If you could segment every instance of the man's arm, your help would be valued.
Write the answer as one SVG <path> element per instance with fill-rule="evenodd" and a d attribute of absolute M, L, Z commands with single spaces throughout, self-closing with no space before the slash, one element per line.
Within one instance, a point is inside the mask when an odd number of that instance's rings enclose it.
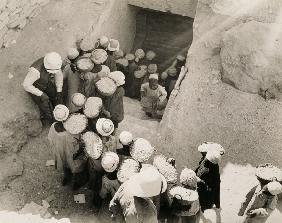
<path fill-rule="evenodd" d="M 160 86 L 159 85 L 161 96 L 160 94 L 159 99 L 161 102 L 164 101 L 167 97 L 167 93 L 164 87 Z"/>
<path fill-rule="evenodd" d="M 35 81 L 39 79 L 40 77 L 40 72 L 36 69 L 32 67 L 30 67 L 28 72 L 22 84 L 22 85 L 25 90 L 26 91 L 32 94 L 40 97 L 41 95 L 42 97 L 43 92 L 37 88 L 33 85 Z"/>
<path fill-rule="evenodd" d="M 146 88 L 145 84 L 142 84 L 140 89 L 141 95 L 141 97 L 145 97 L 146 95 Z"/>

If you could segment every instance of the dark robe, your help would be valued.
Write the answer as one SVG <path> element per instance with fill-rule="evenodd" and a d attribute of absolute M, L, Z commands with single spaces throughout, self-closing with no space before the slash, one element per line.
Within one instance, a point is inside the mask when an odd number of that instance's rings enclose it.
<path fill-rule="evenodd" d="M 141 90 L 139 89 L 138 88 L 138 80 L 139 79 L 135 78 L 134 73 L 138 68 L 138 65 L 134 62 L 136 61 L 131 61 L 133 62 L 129 62 L 128 71 L 128 77 L 127 75 L 125 82 L 126 80 L 125 89 L 125 95 L 132 98 L 135 98 L 138 93 L 136 92 L 139 91 Z"/>
<path fill-rule="evenodd" d="M 214 164 L 209 161 L 206 159 L 202 161 L 196 171 L 197 176 L 203 181 L 198 184 L 198 189 L 200 204 L 202 211 L 212 208 L 213 205 L 216 205 L 217 208 L 220 208 L 220 175 L 219 168 L 218 164 Z"/>

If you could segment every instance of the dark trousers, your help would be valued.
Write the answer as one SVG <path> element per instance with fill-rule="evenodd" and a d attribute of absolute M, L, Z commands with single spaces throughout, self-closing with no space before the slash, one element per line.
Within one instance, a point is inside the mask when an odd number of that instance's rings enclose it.
<path fill-rule="evenodd" d="M 54 120 L 53 117 L 53 110 L 56 105 L 56 86 L 52 83 L 50 82 L 44 92 L 45 93 L 48 95 L 49 99 L 50 100 L 42 100 L 42 98 L 38 96 L 34 95 L 30 93 L 32 100 L 38 105 L 42 119 L 44 119 L 52 121 Z"/>
<path fill-rule="evenodd" d="M 53 112 L 54 106 L 52 102 L 49 97 L 49 100 L 42 100 L 42 98 L 38 96 L 31 94 L 30 94 L 32 99 L 37 105 L 40 111 L 41 118 L 44 119 L 49 120 L 53 120 Z"/>
<path fill-rule="evenodd" d="M 102 198 L 100 197 L 100 193 L 102 186 L 102 179 L 105 173 L 104 171 L 100 171 L 94 168 L 93 167 L 89 162 L 88 164 L 89 172 L 89 188 L 93 193 L 93 201 L 92 201 L 95 208 L 100 208 L 102 204 Z"/>

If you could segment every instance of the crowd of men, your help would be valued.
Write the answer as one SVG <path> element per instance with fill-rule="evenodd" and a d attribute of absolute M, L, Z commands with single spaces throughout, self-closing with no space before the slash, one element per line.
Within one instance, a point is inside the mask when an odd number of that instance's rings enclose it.
<path fill-rule="evenodd" d="M 32 64 L 22 86 L 30 95 L 39 108 L 43 119 L 51 123 L 48 138 L 55 160 L 56 169 L 63 170 L 64 176 L 62 182 L 63 186 L 70 185 L 74 191 L 87 184 L 93 195 L 92 200 L 93 208 L 98 212 L 106 203 L 114 221 L 119 222 L 165 222 L 169 223 L 184 222 L 210 222 L 214 213 L 215 209 L 220 209 L 220 178 L 219 163 L 225 152 L 224 148 L 216 143 L 206 142 L 199 146 L 198 151 L 203 155 L 196 170 L 185 168 L 178 172 L 175 159 L 166 157 L 157 151 L 148 140 L 133 135 L 128 131 L 124 131 L 117 135 L 117 129 L 124 116 L 123 107 L 123 95 L 139 99 L 144 110 L 149 116 L 161 116 L 168 96 L 178 84 L 179 78 L 174 78 L 185 74 L 183 64 L 186 58 L 179 56 L 169 69 L 159 75 L 157 71 L 157 66 L 153 61 L 156 55 L 152 50 L 146 53 L 139 48 L 134 54 L 122 54 L 117 40 L 101 37 L 97 42 L 96 47 L 87 53 L 77 48 L 71 48 L 68 53 L 68 58 L 63 61 L 58 53 L 52 52 L 47 54 Z M 242 218 L 242 222 L 264 222 L 276 205 L 278 194 L 282 192 L 282 170 L 270 164 L 265 164 L 257 167 L 256 174 L 259 184 L 248 193 L 239 213 Z"/>

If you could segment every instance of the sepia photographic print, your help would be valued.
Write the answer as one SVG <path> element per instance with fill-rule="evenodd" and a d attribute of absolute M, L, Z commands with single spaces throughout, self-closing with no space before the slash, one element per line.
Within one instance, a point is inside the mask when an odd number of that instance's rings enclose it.
<path fill-rule="evenodd" d="M 282 223 L 282 0 L 0 0 L 0 198 L 0 223 Z"/>

